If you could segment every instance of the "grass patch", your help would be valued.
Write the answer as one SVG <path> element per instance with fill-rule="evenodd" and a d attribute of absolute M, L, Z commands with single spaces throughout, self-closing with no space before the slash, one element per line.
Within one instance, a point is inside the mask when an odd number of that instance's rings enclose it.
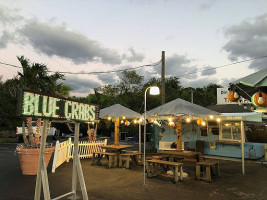
<path fill-rule="evenodd" d="M 16 138 L 0 138 L 0 143 L 18 143 L 18 139 Z"/>

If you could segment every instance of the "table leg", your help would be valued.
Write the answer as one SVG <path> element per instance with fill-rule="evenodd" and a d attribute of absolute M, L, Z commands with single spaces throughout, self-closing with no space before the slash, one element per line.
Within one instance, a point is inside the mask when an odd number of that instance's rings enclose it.
<path fill-rule="evenodd" d="M 183 178 L 183 168 L 184 167 L 180 166 L 180 179 L 182 182 Z"/>
<path fill-rule="evenodd" d="M 200 179 L 200 165 L 197 164 L 196 167 L 196 177 L 199 181 Z"/>
<path fill-rule="evenodd" d="M 178 173 L 178 166 L 174 166 L 174 176 L 175 182 L 176 184 L 179 180 Z"/>

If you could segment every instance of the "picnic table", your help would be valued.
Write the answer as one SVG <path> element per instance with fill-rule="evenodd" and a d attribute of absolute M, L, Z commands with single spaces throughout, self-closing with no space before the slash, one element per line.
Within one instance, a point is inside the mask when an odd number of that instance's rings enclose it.
<path fill-rule="evenodd" d="M 196 162 L 200 162 L 198 161 L 202 160 L 201 153 L 199 152 L 185 151 L 169 150 L 170 151 L 165 151 L 159 152 L 159 154 L 164 156 L 164 157 L 168 159 L 169 158 L 173 158 L 174 160 L 176 159 L 180 160 L 183 159 L 183 161 Z"/>
<path fill-rule="evenodd" d="M 117 145 L 111 144 L 113 145 L 105 145 L 100 148 L 105 149 L 109 151 L 110 152 L 97 152 L 93 153 L 92 161 L 92 165 L 96 164 L 95 161 L 97 160 L 97 164 L 101 164 L 101 160 L 105 154 L 106 158 L 107 157 L 109 163 L 108 166 L 109 168 L 113 166 L 116 167 L 118 166 L 118 160 L 120 156 L 122 150 L 124 150 L 133 147 L 133 145 Z M 97 158 L 96 160 L 96 155 L 98 155 L 98 160 Z"/>

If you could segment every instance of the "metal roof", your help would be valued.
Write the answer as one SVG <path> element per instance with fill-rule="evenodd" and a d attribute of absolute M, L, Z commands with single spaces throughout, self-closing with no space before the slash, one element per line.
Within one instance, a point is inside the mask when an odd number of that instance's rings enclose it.
<path fill-rule="evenodd" d="M 99 113 L 100 118 L 115 117 L 122 117 L 134 119 L 133 118 L 141 117 L 141 114 L 138 113 L 130 109 L 119 104 L 115 104 L 111 106 L 100 110 L 100 115 Z"/>
<path fill-rule="evenodd" d="M 231 83 L 234 84 L 241 84 L 252 87 L 267 87 L 267 68 L 266 68 L 257 72 L 244 77 L 233 82 Z"/>
<path fill-rule="evenodd" d="M 176 115 L 184 115 L 201 116 L 216 115 L 221 114 L 217 112 L 203 107 L 189 102 L 179 98 L 178 98 L 174 100 L 158 107 L 151 110 L 147 112 L 147 116 L 152 116 L 159 115 L 157 116 Z"/>

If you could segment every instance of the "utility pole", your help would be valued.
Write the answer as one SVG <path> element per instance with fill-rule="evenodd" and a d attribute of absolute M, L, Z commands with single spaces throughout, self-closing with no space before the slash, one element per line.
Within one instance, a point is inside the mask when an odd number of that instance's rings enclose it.
<path fill-rule="evenodd" d="M 161 90 L 162 94 L 162 105 L 165 104 L 165 51 L 162 51 L 162 61 L 161 59 L 162 63 L 161 78 L 161 84 L 162 86 L 161 88 L 162 92 Z"/>
<path fill-rule="evenodd" d="M 191 89 L 191 103 L 193 103 L 193 94 L 194 92 L 192 88 Z"/>

